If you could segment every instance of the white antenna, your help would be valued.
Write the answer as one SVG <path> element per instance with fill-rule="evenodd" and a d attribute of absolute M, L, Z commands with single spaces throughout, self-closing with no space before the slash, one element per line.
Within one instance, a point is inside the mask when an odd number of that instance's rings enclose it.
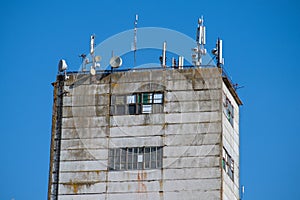
<path fill-rule="evenodd" d="M 95 42 L 94 43 L 95 39 L 95 35 L 91 35 L 90 40 L 90 54 L 93 55 L 94 54 L 94 50 Z"/>
<path fill-rule="evenodd" d="M 163 44 L 162 59 L 162 67 L 165 68 L 166 68 L 166 46 L 167 44 L 165 40 Z"/>
<path fill-rule="evenodd" d="M 198 31 L 197 39 L 197 43 L 199 43 L 201 45 L 205 45 L 206 43 L 206 37 L 205 30 L 205 26 L 203 26 L 203 21 L 204 23 L 203 17 L 202 15 L 201 20 L 199 17 L 198 22 L 198 26 L 197 33 Z"/>
<path fill-rule="evenodd" d="M 204 21 L 203 16 L 202 17 L 198 19 L 198 24 L 196 37 L 197 47 L 192 50 L 197 54 L 192 55 L 192 57 L 194 60 L 194 64 L 199 67 L 202 63 L 202 55 L 204 55 L 206 54 L 206 50 L 204 46 L 205 46 L 206 42 L 206 35 L 205 26 L 203 24 Z"/>
<path fill-rule="evenodd" d="M 133 49 L 134 53 L 134 68 L 136 65 L 136 57 L 137 43 L 137 28 L 138 16 L 136 13 L 135 17 L 134 26 L 134 45 Z"/>
<path fill-rule="evenodd" d="M 241 199 L 243 199 L 245 191 L 245 187 L 246 186 L 242 185 L 241 192 Z"/>
<path fill-rule="evenodd" d="M 179 64 L 178 65 L 179 69 L 183 69 L 184 63 L 184 57 L 183 56 L 179 56 L 178 61 L 179 59 Z"/>
<path fill-rule="evenodd" d="M 176 66 L 176 60 L 173 56 L 172 58 L 172 67 L 175 68 Z"/>
<path fill-rule="evenodd" d="M 217 55 L 217 67 L 222 67 L 220 66 L 224 65 L 224 59 L 222 53 L 222 40 L 218 38 L 216 46 L 217 53 L 216 57 Z"/>
<path fill-rule="evenodd" d="M 94 53 L 95 39 L 95 35 L 91 35 L 90 42 L 90 52 L 92 59 L 92 67 L 90 67 L 95 69 L 95 64 Z"/>

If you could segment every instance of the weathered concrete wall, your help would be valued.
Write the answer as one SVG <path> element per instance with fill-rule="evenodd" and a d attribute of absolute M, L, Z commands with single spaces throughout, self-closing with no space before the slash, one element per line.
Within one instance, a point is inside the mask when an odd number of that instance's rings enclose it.
<path fill-rule="evenodd" d="M 170 70 L 136 71 L 132 72 L 120 72 L 109 75 L 97 75 L 93 77 L 89 75 L 71 75 L 69 80 L 65 82 L 63 102 L 59 183 L 59 199 L 63 200 L 92 199 L 131 199 L 181 199 L 221 199 L 222 173 L 221 163 L 222 141 L 232 142 L 224 139 L 222 121 L 222 108 L 221 104 L 222 94 L 222 77 L 218 68 L 202 68 L 200 69 Z M 108 171 L 108 149 L 124 147 L 143 147 L 146 146 L 163 146 L 163 169 L 121 171 Z M 110 94 L 128 94 L 138 92 L 152 92 L 159 91 L 164 93 L 164 113 L 148 114 L 111 116 L 109 112 Z"/>
<path fill-rule="evenodd" d="M 167 88 L 166 86 L 165 113 L 166 125 L 165 130 L 164 165 L 163 173 L 164 175 L 164 199 L 220 199 L 221 180 L 220 159 L 219 153 L 221 137 L 221 109 L 218 102 L 220 97 L 221 83 L 220 75 L 217 70 L 210 72 L 208 68 L 203 70 L 187 71 L 180 73 L 173 71 L 169 71 L 166 76 Z"/>
<path fill-rule="evenodd" d="M 230 101 L 234 108 L 233 125 L 230 124 L 230 123 L 223 112 L 222 117 L 222 129 L 223 127 L 222 136 L 222 143 L 225 148 L 233 159 L 234 161 L 234 176 L 233 180 L 228 176 L 224 170 L 222 170 L 223 176 L 222 184 L 223 190 L 223 200 L 239 200 L 239 144 L 239 107 L 237 103 L 225 84 L 223 82 L 223 95 L 225 95 Z"/>
<path fill-rule="evenodd" d="M 106 199 L 103 195 L 106 191 L 107 168 L 108 152 L 108 142 L 109 126 L 107 126 L 109 121 L 108 117 L 109 113 L 109 86 L 104 76 L 101 82 L 96 83 L 93 79 L 88 76 L 77 76 L 73 75 L 69 81 L 65 82 L 63 102 L 61 145 L 60 159 L 59 192 L 58 199 Z"/>

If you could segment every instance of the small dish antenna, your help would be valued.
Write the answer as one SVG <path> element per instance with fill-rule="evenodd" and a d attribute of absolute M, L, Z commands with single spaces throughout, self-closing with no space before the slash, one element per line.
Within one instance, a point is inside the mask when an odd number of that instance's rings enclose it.
<path fill-rule="evenodd" d="M 113 56 L 110 60 L 110 64 L 112 68 L 117 68 L 121 66 L 122 65 L 122 61 L 121 57 L 117 56 Z"/>
<path fill-rule="evenodd" d="M 218 53 L 217 48 L 213 48 L 215 49 L 211 49 L 213 50 L 211 51 L 214 56 L 215 54 L 215 57 Z"/>
<path fill-rule="evenodd" d="M 60 59 L 62 60 L 59 60 L 58 68 L 59 72 L 62 72 L 66 70 L 67 69 L 67 65 L 65 60 L 64 59 Z"/>
<path fill-rule="evenodd" d="M 67 68 L 67 65 L 65 60 L 64 59 L 60 59 L 62 60 L 59 60 L 58 68 L 59 72 L 60 73 L 64 72 L 65 78 L 65 80 L 68 80 L 69 79 L 69 75 L 68 77 L 66 72 Z"/>
<path fill-rule="evenodd" d="M 94 58 L 95 62 L 100 62 L 102 58 L 100 57 L 102 56 L 95 56 Z"/>
<path fill-rule="evenodd" d="M 90 74 L 94 76 L 96 74 L 96 70 L 92 67 L 91 66 L 90 73 Z"/>

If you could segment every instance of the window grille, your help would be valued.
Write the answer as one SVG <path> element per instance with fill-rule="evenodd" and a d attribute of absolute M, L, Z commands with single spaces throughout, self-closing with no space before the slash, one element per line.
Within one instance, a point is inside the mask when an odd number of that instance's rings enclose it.
<path fill-rule="evenodd" d="M 111 170 L 117 170 L 115 171 L 124 170 L 131 170 L 158 169 L 162 167 L 162 147 L 133 147 L 131 148 L 117 148 L 109 149 L 109 165 L 108 169 Z"/>

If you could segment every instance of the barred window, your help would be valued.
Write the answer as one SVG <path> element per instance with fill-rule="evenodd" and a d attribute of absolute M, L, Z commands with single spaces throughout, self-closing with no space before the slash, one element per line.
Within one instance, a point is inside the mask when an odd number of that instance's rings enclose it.
<path fill-rule="evenodd" d="M 151 93 L 136 93 L 125 95 L 112 95 L 111 98 L 111 104 L 110 111 L 111 115 L 127 115 L 144 114 L 159 113 L 163 112 L 163 93 L 161 92 L 155 92 Z"/>
<path fill-rule="evenodd" d="M 162 147 L 134 147 L 132 148 L 114 148 L 109 150 L 109 162 L 108 169 L 111 170 L 132 170 L 141 169 L 139 170 L 146 169 L 158 169 L 162 167 Z"/>
<path fill-rule="evenodd" d="M 230 101 L 226 96 L 227 95 L 223 95 L 223 111 L 226 117 L 232 126 L 233 126 L 233 124 L 234 110 L 233 106 Z"/>
<path fill-rule="evenodd" d="M 232 180 L 233 182 L 234 180 L 234 161 L 230 155 L 228 153 L 224 147 L 223 150 L 223 155 L 222 166 L 225 171 Z"/>

